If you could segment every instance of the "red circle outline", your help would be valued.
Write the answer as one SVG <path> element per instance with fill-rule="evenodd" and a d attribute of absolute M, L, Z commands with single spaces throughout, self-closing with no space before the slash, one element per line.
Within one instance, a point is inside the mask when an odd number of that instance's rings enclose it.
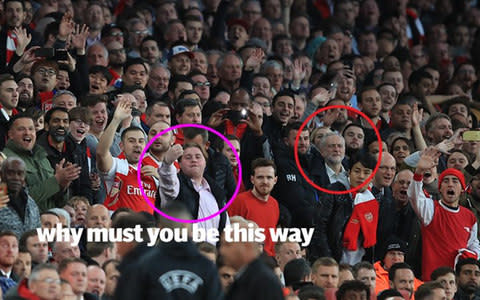
<path fill-rule="evenodd" d="M 328 194 L 332 194 L 337 195 L 353 193 L 360 189 L 370 182 L 373 178 L 377 172 L 379 168 L 381 163 L 383 146 L 381 137 L 379 132 L 376 126 L 371 119 L 362 112 L 352 107 L 343 105 L 334 105 L 325 107 L 319 109 L 309 116 L 302 124 L 297 133 L 294 146 L 294 156 L 297 167 L 300 173 L 305 180 L 312 186 L 319 190 Z M 339 191 L 329 190 L 321 187 L 314 183 L 305 173 L 300 163 L 298 155 L 298 146 L 299 140 L 301 133 L 308 122 L 318 114 L 329 109 L 345 109 L 352 112 L 357 114 L 367 120 L 367 121 L 373 129 L 377 137 L 377 140 L 379 144 L 379 154 L 377 163 L 374 170 L 368 178 L 360 185 L 354 188 L 349 189 L 344 191 Z"/>

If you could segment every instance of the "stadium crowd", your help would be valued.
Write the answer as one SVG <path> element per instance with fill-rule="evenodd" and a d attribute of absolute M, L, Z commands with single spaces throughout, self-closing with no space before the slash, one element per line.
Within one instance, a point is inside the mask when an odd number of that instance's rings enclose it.
<path fill-rule="evenodd" d="M 0 11 L 0 294 L 6 300 L 172 299 L 404 300 L 474 300 L 480 298 L 480 251 L 478 221 L 480 214 L 480 29 L 480 1 L 474 0 L 109 0 L 1 0 Z M 195 224 L 203 229 L 223 229 L 234 224 L 241 230 L 266 228 L 265 241 L 231 241 L 222 233 L 220 240 L 159 242 L 151 248 L 146 231 L 142 233 L 143 242 L 114 239 L 102 242 L 89 241 L 84 233 L 77 244 L 72 240 L 48 242 L 41 240 L 37 228 L 108 229 L 153 228 L 192 230 L 192 223 L 163 218 L 155 209 L 179 220 L 206 219 Z M 293 235 L 277 243 L 268 229 L 312 228 L 314 233 L 308 246 Z M 211 217 L 235 198 L 223 212 Z M 319 109 L 336 105 L 314 115 Z"/>

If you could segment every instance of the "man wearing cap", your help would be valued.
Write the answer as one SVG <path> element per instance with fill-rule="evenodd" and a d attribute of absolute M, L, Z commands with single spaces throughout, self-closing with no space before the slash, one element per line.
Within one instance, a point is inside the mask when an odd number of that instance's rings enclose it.
<path fill-rule="evenodd" d="M 231 19 L 228 23 L 228 39 L 230 46 L 233 50 L 237 50 L 244 46 L 247 41 L 249 38 L 248 32 L 249 28 L 247 22 L 241 19 Z"/>
<path fill-rule="evenodd" d="M 439 190 L 441 197 L 439 201 L 433 201 L 423 190 L 423 185 L 422 181 L 424 173 L 437 165 L 440 154 L 435 148 L 429 147 L 423 153 L 415 171 L 413 180 L 410 184 L 407 194 L 414 210 L 422 223 L 422 279 L 429 280 L 432 271 L 441 266 L 454 266 L 457 259 L 470 257 L 477 258 L 480 251 L 480 247 L 477 235 L 478 228 L 476 219 L 473 213 L 466 208 L 459 206 L 459 198 L 466 188 L 464 176 L 460 171 L 450 168 L 442 172 L 439 177 Z"/>
<path fill-rule="evenodd" d="M 388 239 L 382 252 L 384 253 L 383 260 L 377 261 L 374 265 L 376 276 L 375 295 L 382 291 L 390 288 L 389 281 L 388 272 L 392 266 L 396 263 L 403 263 L 407 251 L 407 247 L 406 243 L 402 240 L 395 237 L 390 237 L 392 238 Z M 414 289 L 424 283 L 416 278 L 414 280 Z"/>
<path fill-rule="evenodd" d="M 170 70 L 172 75 L 186 75 L 190 73 L 191 67 L 191 60 L 193 57 L 193 55 L 189 49 L 184 45 L 174 45 L 170 50 L 168 54 L 168 66 Z"/>

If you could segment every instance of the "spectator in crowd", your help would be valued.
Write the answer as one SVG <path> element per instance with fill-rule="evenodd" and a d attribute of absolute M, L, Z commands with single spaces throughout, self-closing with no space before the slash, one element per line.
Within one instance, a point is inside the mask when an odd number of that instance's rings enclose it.
<path fill-rule="evenodd" d="M 357 280 L 361 281 L 368 286 L 371 292 L 375 293 L 376 281 L 376 275 L 375 270 L 373 265 L 368 262 L 363 261 L 353 266 L 353 273 L 355 280 Z"/>
<path fill-rule="evenodd" d="M 330 257 L 322 257 L 316 260 L 312 266 L 312 280 L 315 285 L 324 289 L 334 288 L 338 288 L 339 276 L 339 265 L 335 260 Z"/>
<path fill-rule="evenodd" d="M 266 236 L 264 246 L 264 250 L 269 256 L 274 256 L 274 243 L 271 238 L 269 229 L 276 228 L 278 221 L 280 212 L 278 206 L 278 202 L 270 194 L 277 182 L 276 169 L 274 162 L 261 158 L 252 161 L 252 170 L 251 179 L 253 186 L 253 190 L 239 194 L 229 208 L 228 212 L 230 216 L 240 216 L 255 223 L 265 229 Z"/>
<path fill-rule="evenodd" d="M 75 259 L 80 258 L 80 249 L 78 245 L 72 245 L 73 239 L 71 238 L 64 241 L 57 241 L 52 244 L 52 258 L 54 262 L 58 265 L 60 265 L 64 260 Z"/>
<path fill-rule="evenodd" d="M 222 257 L 220 255 L 216 262 L 216 264 L 218 271 L 219 276 L 223 291 L 226 293 L 234 281 L 236 273 L 235 269 L 229 265 L 225 264 Z"/>
<path fill-rule="evenodd" d="M 0 227 L 3 230 L 11 230 L 19 237 L 26 231 L 40 227 L 40 218 L 38 206 L 29 194 L 25 186 L 26 168 L 25 163 L 17 157 L 12 156 L 7 158 L 1 165 L 1 181 L 7 185 L 7 193 L 9 201 L 4 208 L 0 209 Z"/>
<path fill-rule="evenodd" d="M 87 292 L 88 281 L 87 280 L 87 266 L 85 262 L 79 258 L 68 258 L 61 262 L 58 267 L 58 271 L 61 278 L 69 282 L 72 288 L 73 293 L 78 297 L 82 298 L 86 300 L 92 299 L 97 299 L 96 296 Z"/>
<path fill-rule="evenodd" d="M 286 264 L 284 271 L 285 281 L 285 286 L 291 287 L 293 291 L 297 291 L 303 286 L 313 285 L 311 279 L 312 271 L 308 262 L 302 258 L 298 258 L 300 259 L 295 259 Z"/>
<path fill-rule="evenodd" d="M 440 267 L 435 270 L 432 273 L 431 277 L 432 281 L 435 281 L 440 283 L 443 287 L 445 291 L 446 297 L 447 300 L 455 299 L 454 298 L 455 294 L 457 291 L 457 284 L 456 279 L 455 272 L 452 268 L 448 267 Z"/>
<path fill-rule="evenodd" d="M 119 263 L 119 261 L 114 259 L 110 259 L 105 262 L 102 266 L 105 272 L 106 276 L 105 291 L 103 297 L 103 299 L 108 300 L 113 298 L 114 291 L 115 291 L 118 279 L 120 275 L 120 274 L 117 268 Z"/>
<path fill-rule="evenodd" d="M 42 213 L 41 213 L 40 217 L 41 227 L 50 229 L 56 227 L 56 225 L 60 222 L 60 218 L 59 217 L 55 212 L 47 211 Z"/>
<path fill-rule="evenodd" d="M 87 267 L 87 280 L 88 282 L 86 291 L 91 294 L 96 295 L 98 299 L 101 299 L 104 293 L 105 288 L 106 276 L 104 270 L 100 267 L 96 265 L 92 265 Z"/>
<path fill-rule="evenodd" d="M 471 258 L 465 259 L 460 259 L 457 263 L 455 267 L 456 280 L 458 289 L 455 295 L 454 299 L 462 299 L 473 298 L 478 297 L 480 283 L 479 280 L 480 271 L 479 264 L 478 260 Z"/>
<path fill-rule="evenodd" d="M 300 246 L 298 242 L 290 241 L 288 241 L 288 240 L 284 242 L 280 241 L 276 243 L 275 244 L 275 258 L 281 271 L 283 272 L 285 266 L 289 261 L 294 259 L 301 258 L 301 250 Z"/>
<path fill-rule="evenodd" d="M 282 294 L 280 283 L 275 277 L 272 271 L 267 268 L 261 261 L 259 257 L 261 251 L 260 245 L 255 242 L 241 242 L 237 243 L 229 242 L 222 236 L 220 249 L 220 253 L 226 261 L 229 264 L 238 272 L 240 269 L 245 268 L 243 272 L 237 277 L 229 289 L 226 295 L 226 299 L 235 299 L 244 298 L 253 299 L 257 298 L 266 299 L 281 299 Z M 249 221 L 243 219 L 238 219 L 239 228 L 248 228 Z M 250 289 L 242 288 L 246 285 L 250 286 Z M 254 227 L 257 227 L 254 222 Z M 264 282 L 264 284 L 259 283 Z"/>
<path fill-rule="evenodd" d="M 36 143 L 36 136 L 33 121 L 30 117 L 23 115 L 16 115 L 11 121 L 8 133 L 10 138 L 3 152 L 8 156 L 17 156 L 25 162 L 26 170 L 32 170 L 32 172 L 27 172 L 25 178 L 26 184 L 30 193 L 35 196 L 37 204 L 41 210 L 55 207 L 56 205 L 60 205 L 63 203 L 54 203 L 59 200 L 53 196 L 69 186 L 71 182 L 78 178 L 82 167 L 62 160 L 56 165 L 54 170 L 47 159 L 45 150 Z"/>
<path fill-rule="evenodd" d="M 345 300 L 354 298 L 357 299 L 370 299 L 370 290 L 366 284 L 360 281 L 356 280 L 349 280 L 351 281 L 346 281 L 341 285 L 340 285 L 338 290 L 336 293 L 336 299 L 341 300 Z"/>
<path fill-rule="evenodd" d="M 19 252 L 18 257 L 14 265 L 12 270 L 15 275 L 21 280 L 25 278 L 29 278 L 32 268 L 32 262 L 30 253 L 25 249 L 23 248 L 24 249 L 19 248 Z"/>
<path fill-rule="evenodd" d="M 2 126 L 0 130 L 0 150 L 4 149 L 7 139 L 7 132 L 8 122 L 12 116 L 18 113 L 16 108 L 19 102 L 18 86 L 12 75 L 6 74 L 2 74 L 0 77 L 0 95 L 1 99 L 0 103 L 1 107 L 0 123 Z"/>
<path fill-rule="evenodd" d="M 17 287 L 13 288 L 10 292 L 5 295 L 7 299 L 33 299 L 52 300 L 57 299 L 60 295 L 60 278 L 55 266 L 46 264 L 41 264 L 34 268 L 30 277 L 22 280 Z"/>
<path fill-rule="evenodd" d="M 441 197 L 440 201 L 435 202 L 423 193 L 422 188 L 422 178 L 426 171 L 436 166 L 438 161 L 439 153 L 435 148 L 428 148 L 422 155 L 415 171 L 414 179 L 409 186 L 408 195 L 413 208 L 422 224 L 422 273 L 423 279 L 428 280 L 433 270 L 440 266 L 453 266 L 456 257 L 477 257 L 480 252 L 480 248 L 477 236 L 477 221 L 472 212 L 463 207 L 459 206 L 459 197 L 466 188 L 464 176 L 461 172 L 455 169 L 447 169 L 441 173 L 438 180 Z M 446 237 L 453 233 L 457 238 L 455 243 L 449 242 L 449 247 L 435 247 L 444 240 L 438 236 L 446 238 Z M 455 226 L 445 227 L 440 225 L 439 217 L 452 222 L 455 220 Z M 460 236 L 460 228 L 465 230 Z M 468 231 L 464 229 L 468 227 Z"/>
<path fill-rule="evenodd" d="M 415 299 L 421 300 L 424 299 L 446 299 L 446 293 L 444 287 L 438 282 L 433 281 L 435 282 L 428 282 L 420 286 L 415 292 Z"/>
<path fill-rule="evenodd" d="M 389 283 L 390 289 L 395 289 L 400 292 L 406 291 L 408 299 L 412 299 L 416 290 L 414 287 L 414 282 L 415 278 L 413 272 L 413 271 L 409 265 L 403 262 L 399 262 L 392 265 L 388 272 Z"/>
<path fill-rule="evenodd" d="M 18 239 L 14 232 L 5 230 L 0 233 L 0 272 L 3 277 L 9 278 L 16 282 L 18 282 L 19 279 L 16 274 L 13 273 L 13 266 L 18 257 L 19 249 L 18 243 Z"/>
<path fill-rule="evenodd" d="M 32 269 L 38 265 L 42 264 L 47 263 L 49 258 L 48 255 L 48 244 L 46 241 L 42 242 L 40 241 L 37 230 L 32 230 L 25 232 L 21 237 L 19 243 L 19 249 L 25 249 L 31 254 L 31 259 Z"/>

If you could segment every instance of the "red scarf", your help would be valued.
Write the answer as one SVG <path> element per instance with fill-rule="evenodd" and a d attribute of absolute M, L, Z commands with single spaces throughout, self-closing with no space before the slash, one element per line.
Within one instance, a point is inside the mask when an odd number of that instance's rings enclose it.
<path fill-rule="evenodd" d="M 225 119 L 225 127 L 226 135 L 234 135 L 240 139 L 242 139 L 243 136 L 246 130 L 248 125 L 245 123 L 239 123 L 239 124 L 235 126 L 233 122 L 227 119 L 226 121 Z"/>
<path fill-rule="evenodd" d="M 313 4 L 317 9 L 321 15 L 322 19 L 327 19 L 329 16 L 330 18 L 330 8 L 328 4 L 327 0 L 314 0 Z"/>
<path fill-rule="evenodd" d="M 352 197 L 354 200 L 354 206 L 352 214 L 346 226 L 343 237 L 343 244 L 345 249 L 352 251 L 356 251 L 358 247 L 357 243 L 360 230 L 364 238 L 363 247 L 366 248 L 370 248 L 376 244 L 376 235 L 378 220 L 378 216 L 379 206 L 378 202 L 370 191 L 368 189 L 361 193 L 352 193 Z"/>
<path fill-rule="evenodd" d="M 6 50 L 6 65 L 8 65 L 14 55 L 15 51 L 16 51 L 17 39 L 16 35 L 10 30 L 9 29 L 7 33 Z"/>

